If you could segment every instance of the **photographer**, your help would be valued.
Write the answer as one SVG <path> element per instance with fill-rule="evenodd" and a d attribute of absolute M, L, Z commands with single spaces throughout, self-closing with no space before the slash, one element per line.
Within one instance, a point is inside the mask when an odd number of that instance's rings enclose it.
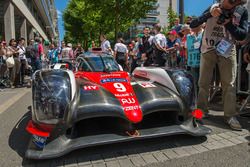
<path fill-rule="evenodd" d="M 222 0 L 219 4 L 215 4 L 203 13 L 204 14 L 191 22 L 190 27 L 193 28 L 197 27 L 205 22 L 207 26 L 206 26 L 202 40 L 201 51 L 202 54 L 201 59 L 200 68 L 199 91 L 198 96 L 197 107 L 203 110 L 205 116 L 208 116 L 208 99 L 209 85 L 212 78 L 213 71 L 217 62 L 221 76 L 221 80 L 223 92 L 224 114 L 225 122 L 233 129 L 237 130 L 241 130 L 241 126 L 236 117 L 236 91 L 235 84 L 237 63 L 236 59 L 235 40 L 243 41 L 247 34 L 247 28 L 248 14 L 247 10 L 242 6 L 247 0 Z"/>

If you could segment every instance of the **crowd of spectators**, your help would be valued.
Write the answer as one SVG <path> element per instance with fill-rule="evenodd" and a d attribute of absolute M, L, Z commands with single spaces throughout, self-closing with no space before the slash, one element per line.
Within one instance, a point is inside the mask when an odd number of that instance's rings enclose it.
<path fill-rule="evenodd" d="M 170 31 L 164 34 L 160 25 L 156 24 L 152 29 L 149 27 L 145 26 L 142 33 L 138 34 L 135 39 L 131 41 L 125 46 L 120 44 L 123 40 L 120 38 L 114 48 L 115 53 L 117 50 L 124 50 L 120 54 L 119 58 L 114 54 L 115 59 L 119 62 L 118 58 L 121 59 L 121 55 L 124 55 L 124 59 L 123 64 L 125 63 L 127 65 L 123 65 L 128 72 L 132 73 L 135 68 L 139 66 L 155 66 L 164 67 L 162 66 L 171 67 L 177 67 L 181 68 L 186 69 L 192 72 L 195 78 L 196 82 L 198 82 L 199 75 L 200 57 L 201 53 L 200 48 L 203 32 L 205 24 L 195 28 L 190 29 L 190 25 L 192 17 L 188 17 L 188 18 L 185 24 L 180 24 L 179 18 L 176 17 L 175 24 Z M 112 52 L 112 49 L 109 41 L 106 38 L 102 43 L 102 50 Z"/>
<path fill-rule="evenodd" d="M 48 68 L 53 65 L 57 63 L 61 59 L 65 58 L 66 59 L 73 59 L 78 56 L 83 52 L 83 48 L 82 48 L 80 43 L 76 45 L 74 50 L 71 43 L 67 43 L 67 46 L 63 40 L 60 47 L 55 43 L 51 43 L 47 41 L 42 42 L 42 40 L 39 36 L 34 39 L 29 40 L 27 46 L 25 46 L 25 42 L 26 42 L 24 38 L 20 38 L 19 40 L 11 39 L 7 45 L 7 41 L 1 41 L 0 50 L 0 86 L 10 87 L 13 88 L 26 86 L 30 86 L 30 80 L 33 73 L 37 70 Z"/>

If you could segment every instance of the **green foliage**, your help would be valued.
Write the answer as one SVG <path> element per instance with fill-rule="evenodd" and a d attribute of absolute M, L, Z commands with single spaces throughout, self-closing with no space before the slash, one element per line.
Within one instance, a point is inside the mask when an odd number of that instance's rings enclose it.
<path fill-rule="evenodd" d="M 178 16 L 176 12 L 170 7 L 169 7 L 167 11 L 168 17 L 168 31 L 170 31 L 174 25 L 174 22 L 177 17 L 178 19 Z"/>
<path fill-rule="evenodd" d="M 116 39 L 118 33 L 126 31 L 135 22 L 146 15 L 147 12 L 152 9 L 152 2 L 156 2 L 156 0 L 71 0 L 68 5 L 63 15 L 65 26 L 66 34 L 65 38 L 69 39 L 73 39 L 74 42 L 88 41 L 92 39 L 97 39 L 101 33 L 107 34 L 111 37 Z"/>
<path fill-rule="evenodd" d="M 185 24 L 188 20 L 189 15 L 186 15 L 185 13 L 184 18 L 184 22 Z M 198 17 L 194 15 L 189 16 L 193 18 L 193 19 Z"/>
<path fill-rule="evenodd" d="M 165 36 L 169 31 L 168 27 L 164 27 L 162 28 L 162 32 Z"/>

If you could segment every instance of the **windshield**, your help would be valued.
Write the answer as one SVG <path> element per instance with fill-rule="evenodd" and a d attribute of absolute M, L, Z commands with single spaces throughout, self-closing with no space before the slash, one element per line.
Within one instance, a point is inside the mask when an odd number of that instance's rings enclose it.
<path fill-rule="evenodd" d="M 79 71 L 94 72 L 104 72 L 119 71 L 119 67 L 118 65 L 111 55 L 87 55 L 89 56 L 84 56 L 78 59 L 78 67 Z"/>

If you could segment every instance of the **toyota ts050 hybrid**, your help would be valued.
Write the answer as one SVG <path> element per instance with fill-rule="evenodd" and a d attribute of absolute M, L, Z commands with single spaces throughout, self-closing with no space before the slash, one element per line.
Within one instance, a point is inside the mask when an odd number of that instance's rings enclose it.
<path fill-rule="evenodd" d="M 200 110 L 195 109 L 195 100 L 193 79 L 188 73 L 182 70 L 167 69 L 156 67 L 137 67 L 131 77 L 127 72 L 121 70 L 112 56 L 101 52 L 88 52 L 78 57 L 76 61 L 77 66 L 74 71 L 66 69 L 57 69 L 36 71 L 33 76 L 32 93 L 33 102 L 32 113 L 32 118 L 25 129 L 32 135 L 26 154 L 26 158 L 37 159 L 42 159 L 58 157 L 63 155 L 73 150 L 86 147 L 147 138 L 176 134 L 189 134 L 195 136 L 203 136 L 210 133 L 210 129 L 199 124 L 195 121 L 203 116 Z M 66 63 L 65 67 L 70 67 Z"/>

